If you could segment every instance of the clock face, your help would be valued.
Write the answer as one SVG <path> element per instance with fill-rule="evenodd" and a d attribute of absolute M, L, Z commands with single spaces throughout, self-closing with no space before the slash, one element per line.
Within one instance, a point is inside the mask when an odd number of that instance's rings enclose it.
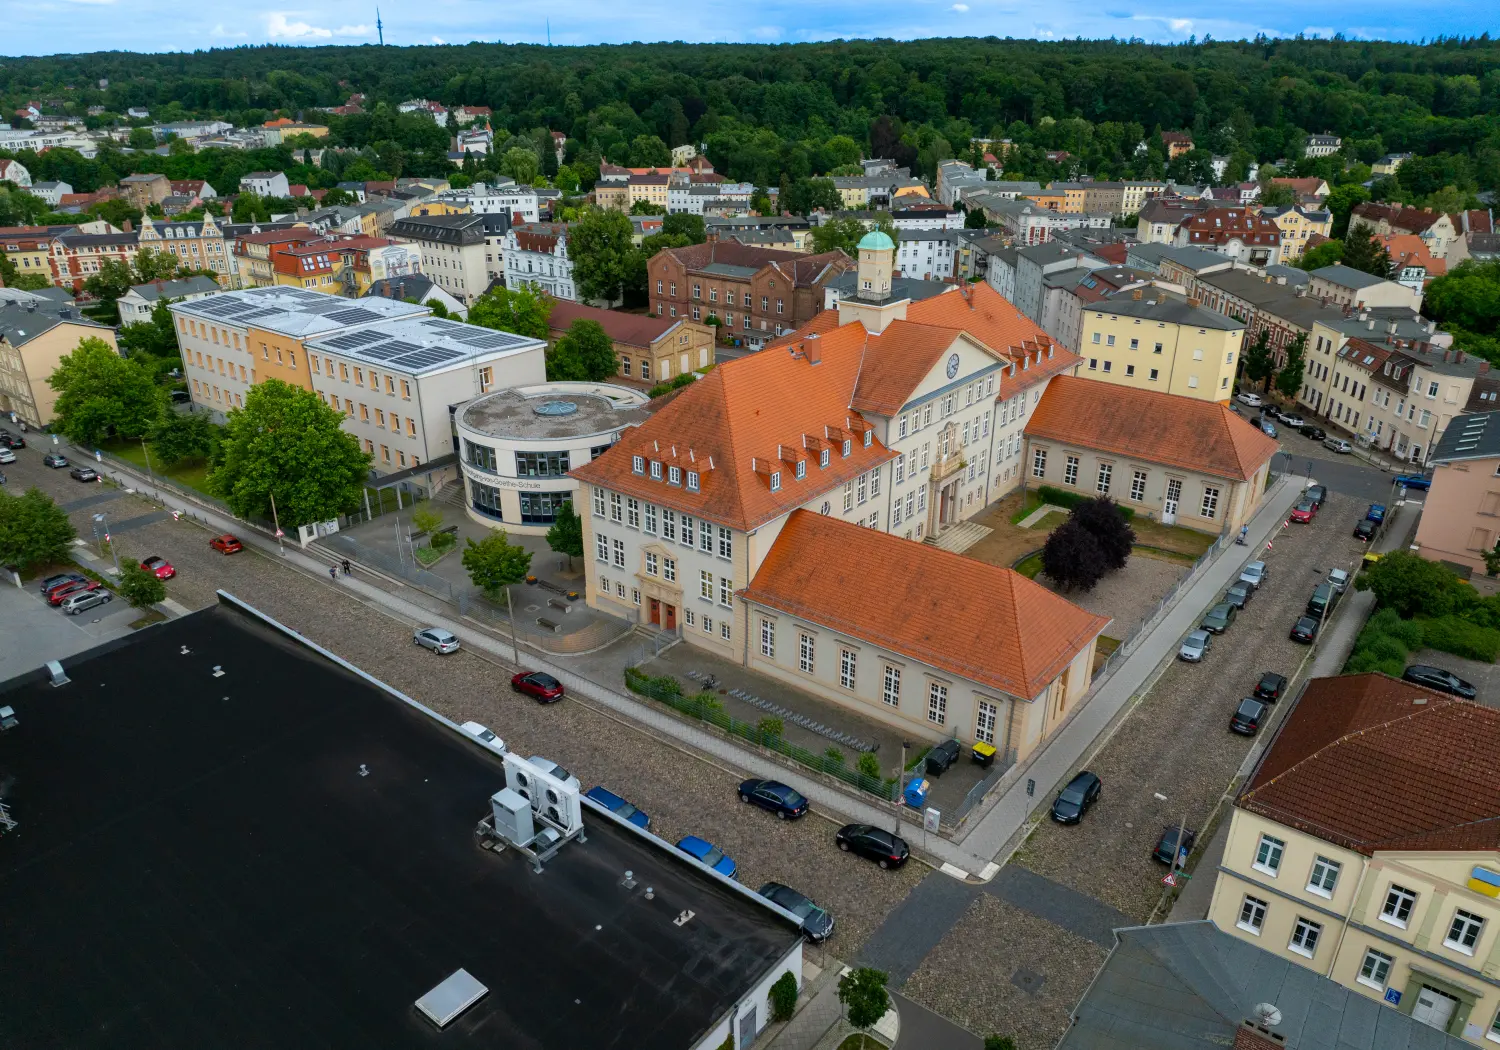
<path fill-rule="evenodd" d="M 957 376 L 960 366 L 960 356 L 956 353 L 952 353 L 949 358 L 946 367 L 946 375 L 951 380 Z"/>

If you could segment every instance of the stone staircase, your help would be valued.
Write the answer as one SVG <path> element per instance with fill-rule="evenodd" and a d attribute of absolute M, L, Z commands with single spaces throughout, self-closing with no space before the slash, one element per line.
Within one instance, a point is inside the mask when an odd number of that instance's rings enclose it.
<path fill-rule="evenodd" d="M 936 535 L 930 535 L 924 538 L 923 543 L 954 553 L 961 553 L 980 541 L 993 530 L 987 527 L 974 522 L 961 522 Z"/>

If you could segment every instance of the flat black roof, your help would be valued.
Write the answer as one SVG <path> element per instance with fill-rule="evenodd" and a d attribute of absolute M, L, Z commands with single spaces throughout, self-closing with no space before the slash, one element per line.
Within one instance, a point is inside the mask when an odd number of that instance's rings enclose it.
<path fill-rule="evenodd" d="M 15 775 L 10 803 L 19 827 L 0 838 L 0 902 L 6 932 L 0 958 L 0 1045 L 8 1047 L 427 1047 L 445 1042 L 560 1050 L 692 1047 L 800 941 L 791 921 L 697 869 L 673 850 L 586 811 L 587 843 L 569 842 L 539 875 L 514 850 L 498 855 L 477 848 L 472 832 L 504 780 L 501 763 L 459 732 L 246 612 L 224 603 L 64 661 L 70 684 L 52 689 L 41 671 L 0 685 L 0 706 L 13 705 L 20 726 L 0 735 L 0 775 Z M 412 1003 L 461 966 L 489 988 L 488 996 L 440 1033 Z M 633 891 L 620 885 L 627 868 L 638 881 Z M 686 908 L 695 915 L 681 928 L 672 922 Z"/>

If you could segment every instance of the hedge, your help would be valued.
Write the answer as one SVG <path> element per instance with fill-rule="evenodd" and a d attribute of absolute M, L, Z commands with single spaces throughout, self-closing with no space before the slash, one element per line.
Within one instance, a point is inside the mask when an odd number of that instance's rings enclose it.
<path fill-rule="evenodd" d="M 1083 493 L 1059 489 L 1051 486 L 1040 486 L 1037 491 L 1044 503 L 1070 510 L 1086 500 L 1096 498 Z M 1124 520 L 1128 522 L 1132 520 L 1135 512 L 1132 508 L 1116 504 L 1117 509 Z"/>

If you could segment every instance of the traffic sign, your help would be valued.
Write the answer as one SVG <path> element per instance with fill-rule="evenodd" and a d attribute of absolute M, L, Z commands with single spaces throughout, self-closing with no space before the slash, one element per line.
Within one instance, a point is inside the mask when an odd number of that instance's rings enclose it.
<path fill-rule="evenodd" d="M 1170 872 L 1161 879 L 1164 886 L 1173 887 L 1177 885 L 1175 874 Z"/>
<path fill-rule="evenodd" d="M 275 532 L 275 535 L 278 539 L 284 537 L 284 532 L 278 528 Z"/>

